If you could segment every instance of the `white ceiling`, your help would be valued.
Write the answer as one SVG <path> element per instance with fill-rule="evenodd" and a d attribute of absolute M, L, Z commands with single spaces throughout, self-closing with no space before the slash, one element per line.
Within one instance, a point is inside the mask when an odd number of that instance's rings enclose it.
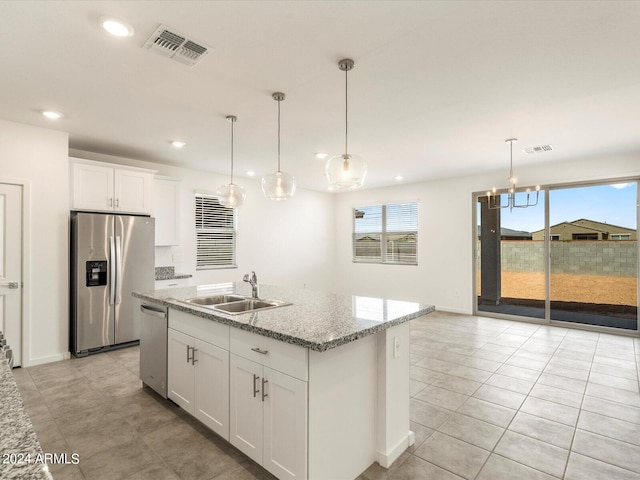
<path fill-rule="evenodd" d="M 324 162 L 315 158 L 315 152 L 342 153 L 344 138 L 344 76 L 336 62 L 348 56 L 356 61 L 349 75 L 349 151 L 364 157 L 370 165 L 365 188 L 394 184 L 396 174 L 409 182 L 499 170 L 508 168 L 508 137 L 519 137 L 514 154 L 515 170 L 519 165 L 552 162 L 622 153 L 640 153 L 640 1 L 565 2 L 513 1 L 288 1 L 0 1 L 0 116 L 8 120 L 70 132 L 70 148 L 188 167 L 228 174 L 230 157 L 230 127 L 224 116 L 236 114 L 235 135 L 236 174 L 243 177 L 250 168 L 260 176 L 276 169 L 277 106 L 270 93 L 282 90 L 287 96 L 282 106 L 282 169 L 295 175 L 301 187 L 325 191 Z M 140 48 L 161 23 L 214 48 L 199 64 L 190 68 Z M 115 16 L 133 25 L 136 35 L 123 39 L 110 36 L 97 25 L 100 15 Z M 549 143 L 557 148 L 551 153 L 525 156 L 519 149 Z M 43 109 L 60 110 L 66 117 L 53 123 L 38 114 Z M 189 143 L 179 151 L 168 143 L 176 138 Z"/>

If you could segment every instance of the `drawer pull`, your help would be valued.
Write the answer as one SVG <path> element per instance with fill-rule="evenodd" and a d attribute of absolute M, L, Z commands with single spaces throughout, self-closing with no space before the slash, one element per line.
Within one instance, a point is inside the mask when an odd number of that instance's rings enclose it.
<path fill-rule="evenodd" d="M 268 397 L 268 394 L 266 393 L 266 389 L 265 387 L 268 382 L 269 381 L 263 378 L 262 379 L 262 402 L 264 402 L 266 397 Z"/>
<path fill-rule="evenodd" d="M 268 350 L 261 350 L 260 348 L 256 347 L 255 348 L 251 348 L 251 350 L 255 352 L 263 355 L 267 355 L 269 353 Z"/>

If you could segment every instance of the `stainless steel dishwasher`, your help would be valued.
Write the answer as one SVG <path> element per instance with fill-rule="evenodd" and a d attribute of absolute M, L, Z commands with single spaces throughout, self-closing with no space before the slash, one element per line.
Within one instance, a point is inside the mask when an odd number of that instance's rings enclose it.
<path fill-rule="evenodd" d="M 150 387 L 163 397 L 167 399 L 167 335 L 168 321 L 166 308 L 155 304 L 149 304 L 141 303 L 140 308 L 140 378 L 144 384 Z"/>

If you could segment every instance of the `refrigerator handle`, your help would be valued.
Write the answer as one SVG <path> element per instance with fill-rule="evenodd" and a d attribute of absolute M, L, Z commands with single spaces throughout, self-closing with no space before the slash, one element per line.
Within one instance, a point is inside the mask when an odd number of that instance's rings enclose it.
<path fill-rule="evenodd" d="M 115 240 L 116 264 L 115 268 L 116 270 L 116 283 L 115 304 L 119 305 L 121 301 L 122 287 L 122 279 L 121 250 L 121 237 L 116 235 Z"/>
<path fill-rule="evenodd" d="M 116 267 L 115 250 L 115 246 L 114 237 L 110 235 L 109 239 L 110 243 L 109 260 L 110 279 L 109 282 L 109 305 L 115 305 L 116 293 L 115 287 L 116 281 Z"/>

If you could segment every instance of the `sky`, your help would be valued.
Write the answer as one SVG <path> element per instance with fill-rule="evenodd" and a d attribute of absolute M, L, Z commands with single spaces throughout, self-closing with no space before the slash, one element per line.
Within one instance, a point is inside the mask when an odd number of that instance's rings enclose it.
<path fill-rule="evenodd" d="M 572 221 L 583 218 L 633 229 L 637 229 L 637 181 L 612 185 L 602 185 L 553 189 L 549 191 L 550 219 L 550 226 L 566 221 Z M 537 206 L 533 207 L 513 209 L 510 213 L 508 208 L 501 210 L 501 226 L 507 228 L 532 232 L 544 228 L 544 194 L 541 190 Z M 517 194 L 518 202 L 525 201 L 525 194 Z M 535 194 L 530 201 L 535 201 Z M 502 198 L 504 204 L 507 198 Z"/>

